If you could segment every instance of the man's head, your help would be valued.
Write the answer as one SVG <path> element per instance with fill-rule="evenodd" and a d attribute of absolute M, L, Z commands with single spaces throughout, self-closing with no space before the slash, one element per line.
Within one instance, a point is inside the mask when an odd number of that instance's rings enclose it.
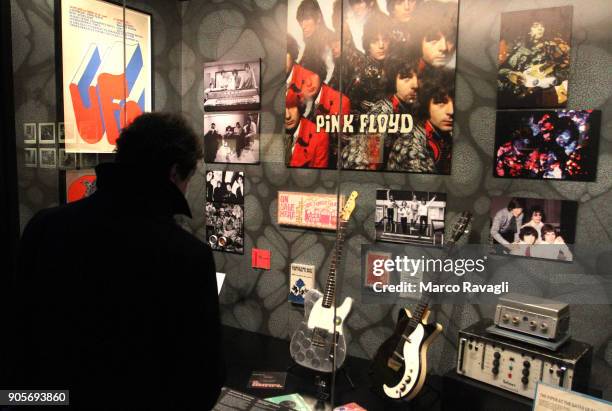
<path fill-rule="evenodd" d="M 375 0 L 349 0 L 350 9 L 353 14 L 361 18 L 365 16 L 372 10 L 375 5 Z"/>
<path fill-rule="evenodd" d="M 429 121 L 434 128 L 438 131 L 448 133 L 452 131 L 454 122 L 454 80 L 452 72 L 444 70 L 433 70 L 426 74 L 419 92 L 419 109 L 421 118 Z"/>
<path fill-rule="evenodd" d="M 211 129 L 214 130 L 215 128 L 215 123 L 211 123 Z"/>
<path fill-rule="evenodd" d="M 288 90 L 286 98 L 285 125 L 285 130 L 291 130 L 295 129 L 298 125 L 300 121 L 302 110 L 299 97 L 293 90 Z"/>
<path fill-rule="evenodd" d="M 302 33 L 305 40 L 311 38 L 318 29 L 323 20 L 323 16 L 319 5 L 316 0 L 302 0 L 297 10 L 296 18 L 302 29 Z"/>
<path fill-rule="evenodd" d="M 364 26 L 362 41 L 363 48 L 369 56 L 376 60 L 381 61 L 388 57 L 392 34 L 391 29 L 391 22 L 389 17 L 382 13 L 373 13 L 367 20 Z"/>
<path fill-rule="evenodd" d="M 530 244 L 534 244 L 538 238 L 539 237 L 538 233 L 536 229 L 530 226 L 526 226 L 522 228 L 521 228 L 519 232 L 519 238 L 525 243 Z"/>
<path fill-rule="evenodd" d="M 196 168 L 198 160 L 204 157 L 200 140 L 192 128 L 181 115 L 168 113 L 145 113 L 134 120 L 130 125 L 123 129 L 117 141 L 115 162 L 128 166 L 142 169 L 152 180 L 171 180 L 184 194 L 188 182 Z"/>
<path fill-rule="evenodd" d="M 431 66 L 439 68 L 448 64 L 453 57 L 456 49 L 457 17 L 457 3 L 444 3 L 437 1 L 428 1 L 419 6 L 417 13 L 415 13 L 414 24 L 415 41 L 418 43 L 422 58 L 425 63 Z"/>
<path fill-rule="evenodd" d="M 293 65 L 297 59 L 299 54 L 299 47 L 296 40 L 291 35 L 287 35 L 287 45 L 286 68 L 286 73 L 290 72 Z"/>
<path fill-rule="evenodd" d="M 548 243 L 554 243 L 556 239 L 557 235 L 556 230 L 551 224 L 544 224 L 541 229 L 541 234 L 542 240 Z"/>
<path fill-rule="evenodd" d="M 518 217 L 522 214 L 525 207 L 523 200 L 518 198 L 514 198 L 512 199 L 511 199 L 507 206 L 507 210 L 511 212 L 514 217 Z"/>
<path fill-rule="evenodd" d="M 534 21 L 531 26 L 530 28 L 529 35 L 531 39 L 535 41 L 540 39 L 544 36 L 545 28 L 542 22 L 538 21 Z"/>
<path fill-rule="evenodd" d="M 541 223 L 545 218 L 544 211 L 542 207 L 538 205 L 536 205 L 531 208 L 531 220 L 535 222 L 536 223 Z"/>
<path fill-rule="evenodd" d="M 390 16 L 394 19 L 402 23 L 408 22 L 412 19 L 415 10 L 419 4 L 423 0 L 387 0 L 387 10 Z"/>
<path fill-rule="evenodd" d="M 404 60 L 400 63 L 393 66 L 389 72 L 390 88 L 399 100 L 405 103 L 412 104 L 417 100 L 417 92 L 419 87 L 418 68 L 416 62 Z"/>

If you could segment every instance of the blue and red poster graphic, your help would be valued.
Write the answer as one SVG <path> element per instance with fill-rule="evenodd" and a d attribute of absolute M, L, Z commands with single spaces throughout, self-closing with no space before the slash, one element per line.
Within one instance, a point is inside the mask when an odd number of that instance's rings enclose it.
<path fill-rule="evenodd" d="M 151 110 L 151 82 L 150 15 L 125 9 L 125 21 L 122 7 L 98 0 L 62 0 L 62 51 L 64 94 L 64 120 L 66 124 L 66 152 L 90 152 L 113 153 L 120 130 L 144 112 Z"/>

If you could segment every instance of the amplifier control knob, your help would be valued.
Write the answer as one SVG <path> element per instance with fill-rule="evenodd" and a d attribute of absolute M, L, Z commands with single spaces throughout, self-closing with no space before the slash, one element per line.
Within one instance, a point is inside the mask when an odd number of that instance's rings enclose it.
<path fill-rule="evenodd" d="M 499 367 L 500 362 L 498 361 L 500 360 L 496 359 L 493 362 L 493 364 L 495 368 Z"/>
<path fill-rule="evenodd" d="M 530 362 L 528 361 L 524 361 L 523 364 L 524 367 L 526 368 L 530 368 Z"/>
<path fill-rule="evenodd" d="M 499 373 L 499 369 L 496 367 L 495 366 L 492 370 L 492 372 L 495 376 L 496 375 Z"/>
<path fill-rule="evenodd" d="M 564 370 L 562 369 L 560 369 L 556 371 L 556 374 L 559 378 L 563 376 L 564 372 Z"/>
<path fill-rule="evenodd" d="M 535 329 L 537 327 L 537 323 L 536 322 L 532 320 L 529 324 L 531 329 Z"/>
<path fill-rule="evenodd" d="M 518 325 L 520 321 L 519 317 L 515 317 L 517 316 L 513 317 L 512 322 L 514 325 Z"/>
<path fill-rule="evenodd" d="M 508 314 L 504 314 L 502 317 L 502 321 L 506 323 L 508 322 L 510 318 Z"/>
<path fill-rule="evenodd" d="M 548 325 L 545 323 L 541 323 L 541 325 L 540 326 L 543 332 L 547 332 L 548 328 Z"/>
<path fill-rule="evenodd" d="M 502 356 L 501 355 L 499 352 L 495 352 L 494 354 L 494 358 L 497 359 L 498 359 Z"/>
<path fill-rule="evenodd" d="M 529 381 L 527 377 L 523 377 L 522 376 L 521 381 L 524 385 L 527 385 Z"/>
<path fill-rule="evenodd" d="M 526 377 L 529 376 L 530 372 L 529 369 L 526 368 L 522 370 L 522 374 Z"/>

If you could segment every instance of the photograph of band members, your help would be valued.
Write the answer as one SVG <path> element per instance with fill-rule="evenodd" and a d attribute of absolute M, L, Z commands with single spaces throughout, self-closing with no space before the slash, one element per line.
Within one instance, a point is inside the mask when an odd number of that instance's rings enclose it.
<path fill-rule="evenodd" d="M 206 202 L 206 239 L 213 250 L 238 254 L 244 254 L 244 206 L 241 204 L 219 203 L 215 202 Z"/>
<path fill-rule="evenodd" d="M 258 124 L 259 124 L 259 113 L 251 113 L 244 112 L 240 113 L 204 114 L 204 159 L 206 163 L 230 163 L 253 164 L 259 163 L 260 139 Z"/>
<path fill-rule="evenodd" d="M 594 181 L 596 177 L 601 115 L 601 111 L 587 110 L 553 110 L 549 111 L 497 111 L 494 166 L 495 177 L 568 180 L 575 181 Z"/>
<path fill-rule="evenodd" d="M 287 87 L 298 95 L 299 103 L 304 106 L 303 116 L 315 123 L 319 115 L 353 113 L 353 133 L 329 133 L 328 167 L 333 168 L 338 163 L 345 169 L 450 174 L 450 167 L 454 110 L 454 95 L 458 2 L 431 0 L 340 0 L 325 2 L 314 0 L 288 0 Z M 403 136 L 380 129 L 376 133 L 359 131 L 362 114 L 389 117 L 396 114 L 410 114 L 416 126 Z M 335 153 L 340 138 L 340 153 Z M 394 147 L 398 152 L 391 156 Z M 344 21 L 340 21 L 343 9 Z"/>
<path fill-rule="evenodd" d="M 237 62 L 212 62 L 204 64 L 204 111 L 257 110 L 260 108 L 260 86 L 261 60 Z"/>
<path fill-rule="evenodd" d="M 206 202 L 219 202 L 244 204 L 244 173 L 240 171 L 230 171 L 208 170 L 206 172 Z"/>
<path fill-rule="evenodd" d="M 561 108 L 567 106 L 568 83 L 570 67 L 570 44 L 573 6 L 549 8 L 501 13 L 501 28 L 498 61 L 499 65 L 498 76 L 498 108 Z"/>
<path fill-rule="evenodd" d="M 444 240 L 446 193 L 380 189 L 379 189 L 376 198 L 376 218 L 375 227 L 377 241 L 426 245 L 443 246 Z"/>
<path fill-rule="evenodd" d="M 573 254 L 567 244 L 573 244 L 575 236 L 575 227 L 577 211 L 577 203 L 572 201 L 509 197 L 502 196 L 491 198 L 491 220 L 490 239 L 491 253 L 569 261 L 573 261 Z"/>

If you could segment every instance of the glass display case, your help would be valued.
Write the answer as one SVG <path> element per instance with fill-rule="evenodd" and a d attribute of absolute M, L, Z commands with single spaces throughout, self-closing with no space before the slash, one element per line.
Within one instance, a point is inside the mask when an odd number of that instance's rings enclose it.
<path fill-rule="evenodd" d="M 604 1 L 526 2 L 494 3 L 483 0 L 388 0 L 188 1 L 10 0 L 20 223 L 22 230 L 39 210 L 80 200 L 96 191 L 95 165 L 114 161 L 115 140 L 123 127 L 145 111 L 180 112 L 202 138 L 204 153 L 185 195 L 193 217 L 176 217 L 177 223 L 213 249 L 217 275 L 222 336 L 228 378 L 217 408 L 272 409 L 255 401 L 262 398 L 291 409 L 390 410 L 463 409 L 454 396 L 462 392 L 475 409 L 530 409 L 539 382 L 610 399 L 610 291 L 610 152 L 609 22 L 612 8 Z M 481 346 L 521 343 L 540 348 L 532 355 L 551 376 L 573 357 L 573 378 L 539 379 L 511 369 L 510 359 L 470 355 L 479 340 L 471 325 L 484 324 L 516 334 L 486 334 Z M 534 307 L 570 304 L 569 332 L 552 330 L 550 319 L 561 321 L 561 311 L 533 314 Z M 588 348 L 579 353 L 541 347 L 542 342 L 560 341 L 565 335 Z M 509 293 L 519 295 L 515 314 L 499 314 L 499 298 Z M 467 360 L 498 372 L 472 375 Z M 529 303 L 520 296 L 541 298 Z"/>

